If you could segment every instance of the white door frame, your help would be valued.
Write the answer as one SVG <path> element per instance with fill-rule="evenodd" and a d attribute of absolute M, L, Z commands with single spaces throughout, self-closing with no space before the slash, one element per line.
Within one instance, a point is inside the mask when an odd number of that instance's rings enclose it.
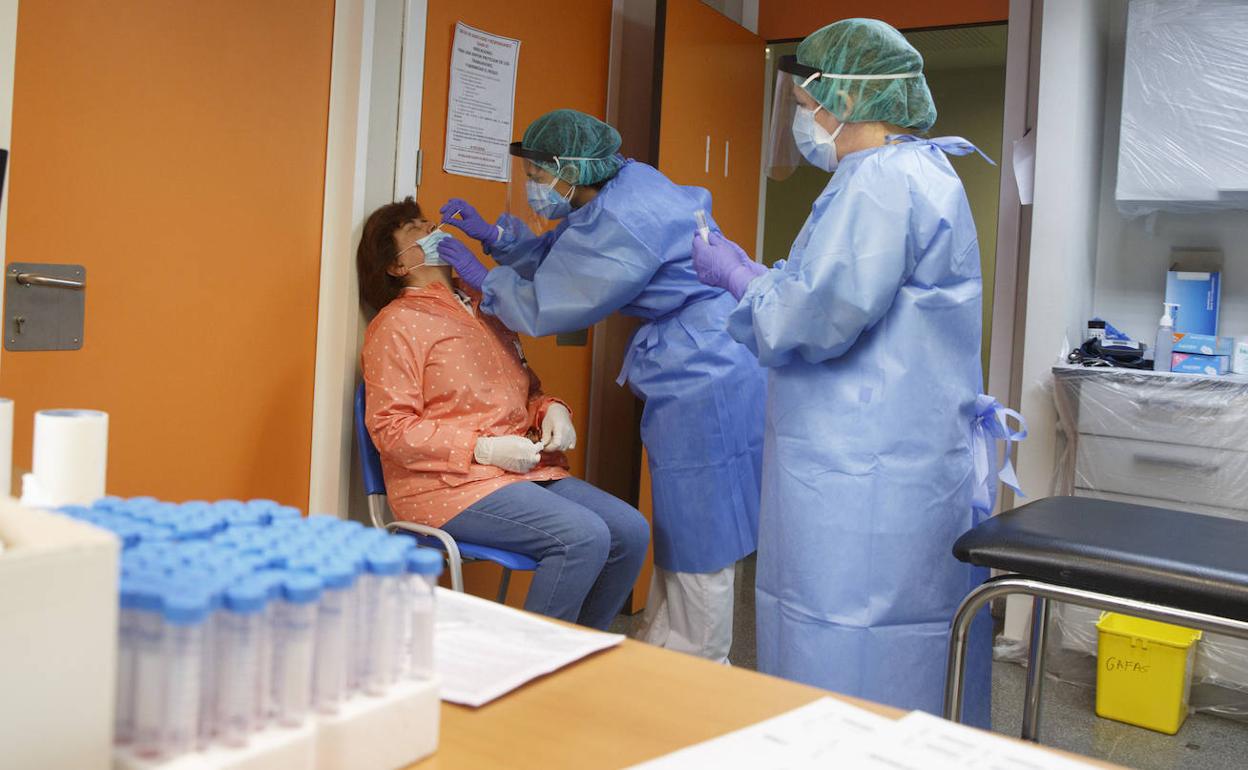
<path fill-rule="evenodd" d="M 363 321 L 358 304 L 358 286 L 353 258 L 366 212 L 365 198 L 368 162 L 375 23 L 378 0 L 337 0 L 335 14 L 327 145 L 310 462 L 309 512 L 348 516 L 352 457 L 352 400 Z M 401 68 L 396 150 L 392 188 L 397 199 L 414 193 L 419 157 L 419 137 L 427 0 L 404 0 L 405 22 L 401 58 L 394 65 Z"/>
<path fill-rule="evenodd" d="M 0 0 L 0 73 L 8 73 L 0 78 L 0 148 L 12 150 L 12 113 L 19 0 Z M 7 217 L 9 201 L 8 189 L 11 185 L 12 169 L 12 156 L 10 153 L 9 166 L 5 173 L 4 185 L 0 189 L 0 268 L 7 263 L 6 245 L 7 237 Z M 3 311 L 3 297 L 0 291 L 0 318 Z M 8 489 L 4 489 L 3 493 L 8 494 Z"/>

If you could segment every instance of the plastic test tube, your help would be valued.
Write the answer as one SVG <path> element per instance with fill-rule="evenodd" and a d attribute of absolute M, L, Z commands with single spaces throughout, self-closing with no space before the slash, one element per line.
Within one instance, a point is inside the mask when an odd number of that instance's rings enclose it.
<path fill-rule="evenodd" d="M 365 599 L 367 576 L 363 554 L 350 551 L 343 556 L 351 565 L 357 577 L 353 588 L 348 592 L 346 612 L 348 619 L 346 635 L 349 658 L 347 665 L 347 693 L 348 697 L 362 691 L 367 659 L 366 649 L 371 630 L 365 625 L 366 605 Z"/>
<path fill-rule="evenodd" d="M 706 211 L 699 209 L 694 212 L 699 234 L 705 243 L 709 243 L 709 225 L 706 216 Z"/>
<path fill-rule="evenodd" d="M 364 629 L 367 633 L 367 641 L 360 650 L 364 657 L 364 691 L 371 695 L 381 695 L 398 680 L 400 655 L 399 649 L 403 590 L 403 558 L 398 550 L 383 543 L 370 549 L 365 560 L 367 570 L 360 580 L 364 586 L 365 604 Z"/>
<path fill-rule="evenodd" d="M 224 580 L 218 579 L 213 586 L 209 613 L 204 622 L 204 643 L 201 661 L 201 680 L 199 722 L 197 734 L 197 747 L 203 750 L 218 736 L 218 699 L 222 670 L 220 666 L 221 648 L 221 618 L 224 612 Z M 216 565 L 218 570 L 228 569 L 226 560 L 217 560 Z"/>
<path fill-rule="evenodd" d="M 282 591 L 282 584 L 286 576 L 285 571 L 269 569 L 257 573 L 255 579 L 261 582 L 267 590 L 268 602 L 263 612 L 263 622 L 259 625 L 258 650 L 258 665 L 256 671 L 255 723 L 257 729 L 262 729 L 274 715 L 273 684 L 276 613 Z"/>
<path fill-rule="evenodd" d="M 256 681 L 260 664 L 260 629 L 265 620 L 265 609 L 268 602 L 268 586 L 249 578 L 229 588 L 225 596 L 225 612 L 221 618 L 221 651 L 219 687 L 219 718 L 218 729 L 223 743 L 230 746 L 245 745 L 248 735 L 256 728 Z"/>
<path fill-rule="evenodd" d="M 123 577 L 120 586 L 120 601 L 116 695 L 114 733 L 115 743 L 125 744 L 134 740 L 135 702 L 136 639 L 142 615 L 142 585 L 137 579 Z"/>
<path fill-rule="evenodd" d="M 322 580 L 314 574 L 290 573 L 282 583 L 282 599 L 275 606 L 273 675 L 274 711 L 277 723 L 287 726 L 298 726 L 304 721 L 312 703 L 312 685 L 318 604 L 322 591 Z"/>
<path fill-rule="evenodd" d="M 317 571 L 324 585 L 317 622 L 314 670 L 313 698 L 317 712 L 334 714 L 346 696 L 350 650 L 348 646 L 348 630 L 356 573 L 351 563 L 343 558 L 322 563 Z"/>
<path fill-rule="evenodd" d="M 133 736 L 135 753 L 144 757 L 155 757 L 161 754 L 164 725 L 164 684 L 165 680 L 164 623 L 161 613 L 161 593 L 154 583 L 148 582 L 138 587 L 136 614 L 133 631 L 134 666 L 133 671 Z"/>
<path fill-rule="evenodd" d="M 406 638 L 404 667 L 408 678 L 421 679 L 432 678 L 434 671 L 434 601 L 436 585 L 443 568 L 442 554 L 431 549 L 421 548 L 409 553 L 407 560 L 407 607 L 410 620 L 410 630 Z"/>
<path fill-rule="evenodd" d="M 205 623 L 211 608 L 211 595 L 197 587 L 181 587 L 166 593 L 162 609 L 165 626 L 164 644 L 166 669 L 165 684 L 165 724 L 162 754 L 166 756 L 176 756 L 191 751 L 195 746 L 198 733 Z"/>

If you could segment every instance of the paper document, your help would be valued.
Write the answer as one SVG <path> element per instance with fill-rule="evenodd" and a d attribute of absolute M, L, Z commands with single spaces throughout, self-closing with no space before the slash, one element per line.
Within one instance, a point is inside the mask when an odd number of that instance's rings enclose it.
<path fill-rule="evenodd" d="M 869 740 L 880 731 L 893 728 L 893 721 L 840 700 L 823 698 L 774 718 L 636 766 L 645 770 L 672 770 L 702 768 L 715 768 L 719 770 L 740 770 L 816 768 L 852 767 L 840 761 L 848 755 L 845 750 L 863 740 Z"/>
<path fill-rule="evenodd" d="M 588 655 L 621 644 L 624 636 L 563 626 L 497 603 L 469 595 L 439 588 L 437 595 L 435 631 L 435 666 L 441 682 L 442 700 L 474 707 L 481 706 L 540 676 L 552 672 Z"/>
<path fill-rule="evenodd" d="M 511 163 L 508 148 L 512 140 L 516 78 L 520 41 L 487 33 L 457 22 L 452 48 L 445 146 L 444 170 L 450 173 L 500 181 L 508 180 Z"/>
<path fill-rule="evenodd" d="M 774 718 L 635 766 L 634 770 L 698 770 L 711 767 L 721 770 L 852 768 L 856 770 L 1088 770 L 1092 765 L 1062 756 L 1029 744 L 949 722 L 922 712 L 914 712 L 896 721 L 839 700 L 824 698 Z"/>
<path fill-rule="evenodd" d="M 872 770 L 1090 770 L 1093 765 L 1063 756 L 1031 744 L 944 720 L 923 712 L 916 711 L 895 722 L 890 730 L 878 734 L 875 741 L 858 744 L 859 755 L 851 756 L 846 766 Z"/>

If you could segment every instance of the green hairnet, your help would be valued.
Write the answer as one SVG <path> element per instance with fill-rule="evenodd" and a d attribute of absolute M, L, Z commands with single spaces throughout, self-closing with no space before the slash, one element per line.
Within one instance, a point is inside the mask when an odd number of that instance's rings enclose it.
<path fill-rule="evenodd" d="M 560 157 L 561 163 L 558 169 L 552 164 L 540 163 L 536 164 L 566 181 L 579 185 L 590 185 L 612 178 L 624 163 L 618 154 L 622 139 L 617 130 L 608 124 L 582 112 L 569 109 L 559 109 L 543 115 L 530 124 L 522 137 L 522 146 L 526 149 L 541 151 Z M 592 160 L 564 160 L 564 158 L 589 158 Z"/>
<path fill-rule="evenodd" d="M 797 62 L 828 74 L 855 75 L 887 75 L 923 72 L 923 57 L 895 28 L 879 20 L 857 18 L 843 20 L 824 27 L 805 38 L 797 49 Z M 808 93 L 840 120 L 856 122 L 880 121 L 920 131 L 930 130 L 938 115 L 924 75 L 909 78 L 870 80 L 854 80 L 820 77 L 805 87 Z M 799 83 L 805 79 L 795 76 Z"/>

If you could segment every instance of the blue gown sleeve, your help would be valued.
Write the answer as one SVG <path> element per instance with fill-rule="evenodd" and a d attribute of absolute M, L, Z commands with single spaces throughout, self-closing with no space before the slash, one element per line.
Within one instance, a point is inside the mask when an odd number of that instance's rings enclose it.
<path fill-rule="evenodd" d="M 558 230 L 550 231 L 538 236 L 520 219 L 508 214 L 502 214 L 496 224 L 500 230 L 500 237 L 484 251 L 499 264 L 511 267 L 527 279 L 531 280 L 537 268 L 550 249 Z"/>
<path fill-rule="evenodd" d="M 911 235 L 911 197 L 907 175 L 868 158 L 843 189 L 836 192 L 823 207 L 816 203 L 804 237 L 800 236 L 789 261 L 754 280 L 727 322 L 730 335 L 753 351 L 764 366 L 777 367 L 791 362 L 795 354 L 811 364 L 838 357 L 850 349 L 861 334 L 881 320 L 914 267 L 914 250 Z"/>
<path fill-rule="evenodd" d="M 509 328 L 519 333 L 536 337 L 585 329 L 629 303 L 641 293 L 663 263 L 658 256 L 608 211 L 598 211 L 592 221 L 572 226 L 563 225 L 556 231 L 546 254 L 530 279 L 513 267 L 501 266 L 490 271 L 482 287 L 484 311 L 497 317 Z"/>

